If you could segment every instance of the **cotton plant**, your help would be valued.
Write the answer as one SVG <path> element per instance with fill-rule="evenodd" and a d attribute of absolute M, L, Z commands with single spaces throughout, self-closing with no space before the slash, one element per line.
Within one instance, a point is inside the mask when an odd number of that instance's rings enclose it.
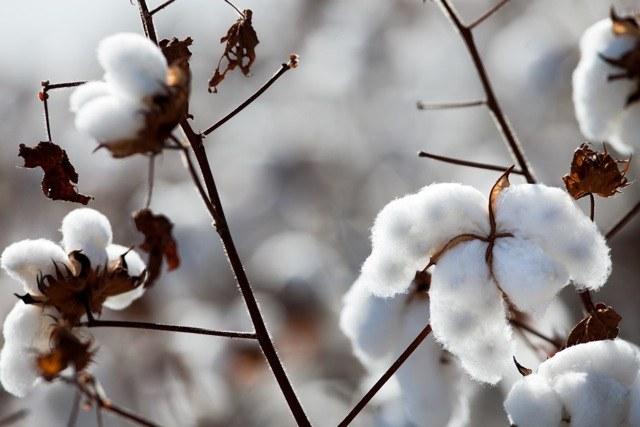
<path fill-rule="evenodd" d="M 87 208 L 72 210 L 62 221 L 61 232 L 63 237 L 61 246 L 47 239 L 22 240 L 7 247 L 0 256 L 0 264 L 3 270 L 22 285 L 24 293 L 7 316 L 3 324 L 4 346 L 0 355 L 0 381 L 5 390 L 18 397 L 24 397 L 41 378 L 52 379 L 66 367 L 75 367 L 77 371 L 84 369 L 91 359 L 90 340 L 86 331 L 79 327 L 81 319 L 88 315 L 99 315 L 104 307 L 114 310 L 124 309 L 144 294 L 145 263 L 135 251 L 112 242 L 112 230 L 109 220 L 98 211 Z"/>
<path fill-rule="evenodd" d="M 525 376 L 513 386 L 504 404 L 511 423 L 520 427 L 552 427 L 564 425 L 575 427 L 619 426 L 640 426 L 640 364 L 637 347 L 621 339 L 610 340 L 594 341 L 566 348 L 541 364 L 535 372 Z"/>
<path fill-rule="evenodd" d="M 607 141 L 618 151 L 624 154 L 629 154 L 640 145 L 640 73 L 640 23 L 637 16 L 620 17 L 612 10 L 611 17 L 597 22 L 587 29 L 580 40 L 580 60 L 573 74 L 573 99 L 576 117 L 583 135 L 593 141 Z"/>
<path fill-rule="evenodd" d="M 370 292 L 379 297 L 391 297 L 408 293 L 417 272 L 431 274 L 429 293 L 430 319 L 435 339 L 457 357 L 471 377 L 482 382 L 497 383 L 507 370 L 514 370 L 511 358 L 515 351 L 509 317 L 513 312 L 540 314 L 561 289 L 570 283 L 580 290 L 599 290 L 610 275 L 611 265 L 608 246 L 594 224 L 576 205 L 567 192 L 540 184 L 509 185 L 507 172 L 495 184 L 488 199 L 473 187 L 452 183 L 430 184 L 418 192 L 392 201 L 378 215 L 372 229 L 372 252 L 363 265 L 359 280 L 365 283 Z"/>
<path fill-rule="evenodd" d="M 70 110 L 75 113 L 75 125 L 77 129 L 89 135 L 99 142 L 99 147 L 106 147 L 114 157 L 124 157 L 138 153 L 156 153 L 161 151 L 172 130 L 186 114 L 189 91 L 190 75 L 184 55 L 175 55 L 176 45 L 185 50 L 191 42 L 189 38 L 182 42 L 171 42 L 163 44 L 164 51 L 145 37 L 134 33 L 120 33 L 108 37 L 101 41 L 97 50 L 98 61 L 105 71 L 103 80 L 91 81 L 80 86 L 74 91 L 70 99 Z M 187 52 L 186 59 L 191 54 Z"/>
<path fill-rule="evenodd" d="M 429 306 L 426 293 L 415 285 L 409 294 L 398 294 L 392 297 L 382 297 L 372 294 L 366 278 L 360 277 L 345 296 L 339 324 L 343 332 L 351 341 L 355 354 L 372 375 L 380 375 L 429 322 Z M 469 405 L 471 390 L 462 379 L 462 371 L 456 360 L 444 351 L 438 343 L 428 337 L 397 371 L 394 377 L 398 395 L 407 419 L 417 426 L 431 426 L 435 427 L 464 425 L 468 421 Z"/>

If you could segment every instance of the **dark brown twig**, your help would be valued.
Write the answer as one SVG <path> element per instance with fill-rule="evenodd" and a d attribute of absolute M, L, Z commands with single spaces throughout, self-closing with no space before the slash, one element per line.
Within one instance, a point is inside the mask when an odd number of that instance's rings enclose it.
<path fill-rule="evenodd" d="M 563 343 L 557 339 L 548 336 L 544 334 L 527 324 L 516 319 L 512 318 L 508 322 L 517 328 L 522 330 L 547 342 L 552 345 L 558 349 L 563 348 Z"/>
<path fill-rule="evenodd" d="M 608 240 L 612 239 L 620 231 L 632 220 L 634 216 L 640 212 L 640 200 L 632 208 L 619 222 L 615 224 L 609 232 L 608 231 L 605 237 Z"/>
<path fill-rule="evenodd" d="M 145 322 L 129 321 L 105 320 L 94 319 L 81 323 L 81 326 L 94 327 L 111 327 L 133 329 L 153 330 L 174 332 L 223 337 L 231 338 L 252 339 L 257 338 L 255 333 L 230 331 L 211 330 L 202 328 L 167 324 L 162 324 Z"/>
<path fill-rule="evenodd" d="M 505 114 L 502 109 L 495 95 L 482 59 L 477 48 L 471 26 L 464 24 L 448 0 L 437 0 L 446 16 L 448 17 L 460 35 L 473 62 L 485 93 L 487 107 L 491 112 L 497 127 L 506 143 L 510 149 L 528 183 L 535 183 L 536 181 L 530 165 L 524 154 L 523 150 L 512 129 Z"/>
<path fill-rule="evenodd" d="M 48 105 L 48 92 L 52 90 L 65 88 L 69 88 L 79 86 L 85 83 L 84 81 L 66 82 L 64 83 L 52 84 L 48 81 L 42 81 L 41 83 L 42 89 L 39 95 L 40 99 L 43 103 L 44 117 L 45 121 L 45 125 L 48 141 L 52 143 L 52 134 L 51 130 L 49 110 Z"/>
<path fill-rule="evenodd" d="M 588 193 L 590 202 L 590 218 L 593 223 L 595 219 L 595 198 L 593 194 L 594 193 Z"/>
<path fill-rule="evenodd" d="M 498 11 L 511 0 L 501 0 L 501 1 L 484 13 L 470 24 L 468 24 L 468 29 L 473 29 L 482 23 Z"/>
<path fill-rule="evenodd" d="M 168 0 L 158 6 L 149 12 L 151 16 L 162 10 L 176 1 L 177 0 Z"/>
<path fill-rule="evenodd" d="M 411 355 L 431 332 L 431 326 L 427 325 L 407 347 L 388 369 L 382 375 L 360 400 L 342 421 L 340 422 L 339 427 L 344 427 L 349 425 L 375 395 Z"/>
<path fill-rule="evenodd" d="M 155 160 L 156 154 L 149 155 L 148 172 L 148 180 L 147 184 L 148 184 L 147 192 L 145 204 L 145 208 L 149 208 L 151 204 L 154 186 L 155 170 Z"/>
<path fill-rule="evenodd" d="M 425 103 L 421 101 L 417 102 L 416 106 L 418 110 L 437 110 L 460 109 L 481 106 L 485 106 L 487 101 L 481 100 L 476 101 L 453 102 L 449 103 Z"/>
<path fill-rule="evenodd" d="M 440 161 L 447 163 L 476 168 L 481 169 L 503 172 L 510 168 L 507 166 L 502 166 L 483 163 L 448 157 L 420 151 L 417 156 L 424 158 L 428 158 Z M 512 170 L 511 173 L 514 174 L 523 175 L 523 172 L 519 170 Z"/>

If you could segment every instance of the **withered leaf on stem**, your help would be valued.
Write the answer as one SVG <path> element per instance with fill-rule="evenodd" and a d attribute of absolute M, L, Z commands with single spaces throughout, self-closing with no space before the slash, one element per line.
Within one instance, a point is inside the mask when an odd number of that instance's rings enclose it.
<path fill-rule="evenodd" d="M 180 40 L 174 37 L 170 40 L 168 39 L 164 39 L 159 42 L 159 46 L 166 59 L 169 66 L 186 64 L 188 70 L 188 62 L 192 54 L 189 48 L 193 44 L 193 39 L 190 37 L 185 38 L 184 40 Z"/>
<path fill-rule="evenodd" d="M 47 353 L 39 355 L 36 360 L 39 373 L 45 380 L 50 381 L 54 379 L 64 370 L 71 365 L 77 373 L 82 371 L 92 362 L 95 351 L 90 351 L 92 341 L 83 342 L 73 334 L 71 330 L 64 326 L 56 326 L 52 332 L 50 339 L 51 345 L 51 351 Z"/>
<path fill-rule="evenodd" d="M 495 214 L 497 202 L 498 197 L 502 191 L 510 186 L 509 175 L 513 170 L 515 166 L 512 165 L 501 175 L 493 186 L 489 194 L 489 216 L 491 231 L 491 235 L 494 235 L 496 231 L 496 225 Z"/>
<path fill-rule="evenodd" d="M 44 172 L 44 176 L 42 180 L 42 190 L 45 196 L 53 200 L 61 200 L 79 203 L 86 205 L 93 197 L 78 193 L 75 186 L 78 182 L 78 175 L 70 161 L 65 150 L 51 142 L 40 142 L 36 147 L 29 147 L 20 143 L 18 156 L 24 158 L 24 167 L 29 168 L 41 167 Z"/>
<path fill-rule="evenodd" d="M 217 92 L 217 87 L 224 79 L 227 73 L 239 67 L 242 72 L 245 76 L 249 75 L 251 67 L 255 60 L 256 56 L 255 49 L 259 42 L 257 35 L 252 25 L 252 11 L 248 9 L 243 11 L 243 17 L 239 18 L 229 29 L 224 37 L 221 38 L 220 42 L 225 44 L 224 51 L 209 82 L 209 92 Z M 226 67 L 221 71 L 223 60 L 226 60 Z"/>
<path fill-rule="evenodd" d="M 564 176 L 563 179 L 568 192 L 574 199 L 579 199 L 591 193 L 596 194 L 602 197 L 609 197 L 614 195 L 622 189 L 630 184 L 625 176 L 628 171 L 630 164 L 629 160 L 620 161 L 613 158 L 607 151 L 605 146 L 604 152 L 598 152 L 591 149 L 588 144 L 582 144 L 574 153 L 573 159 L 571 165 L 570 173 Z M 622 170 L 618 167 L 619 163 L 624 165 Z"/>
<path fill-rule="evenodd" d="M 137 230 L 144 234 L 145 240 L 139 247 L 149 254 L 147 265 L 148 275 L 144 286 L 148 287 L 152 285 L 160 275 L 163 257 L 166 260 L 169 272 L 179 267 L 180 261 L 177 248 L 177 244 L 172 234 L 173 223 L 165 216 L 160 214 L 156 215 L 149 209 L 142 209 L 134 213 L 134 220 Z"/>
<path fill-rule="evenodd" d="M 573 329 L 568 337 L 566 347 L 570 347 L 574 345 L 594 341 L 617 338 L 619 331 L 618 326 L 622 318 L 612 307 L 600 303 L 595 305 L 596 310 L 578 323 Z"/>

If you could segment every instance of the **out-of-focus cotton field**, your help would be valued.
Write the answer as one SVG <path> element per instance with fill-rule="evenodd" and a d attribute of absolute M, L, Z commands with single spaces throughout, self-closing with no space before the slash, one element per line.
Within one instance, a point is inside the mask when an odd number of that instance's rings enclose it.
<path fill-rule="evenodd" d="M 205 143 L 229 224 L 279 355 L 314 426 L 336 426 L 382 371 L 369 374 L 353 354 L 352 345 L 339 327 L 343 296 L 352 285 L 371 250 L 370 228 L 379 210 L 390 201 L 434 182 L 460 182 L 487 194 L 500 173 L 457 166 L 417 157 L 419 151 L 507 166 L 514 162 L 485 107 L 421 112 L 415 102 L 475 101 L 484 97 L 475 69 L 458 34 L 434 2 L 417 0 L 235 0 L 237 7 L 253 10 L 253 25 L 260 39 L 250 77 L 230 72 L 215 93 L 207 93 L 207 83 L 224 48 L 220 41 L 238 14 L 222 0 L 178 0 L 154 16 L 159 38 L 193 37 L 190 110 L 195 130 L 205 129 L 253 93 L 295 52 L 301 57 L 299 67 L 286 73 L 264 95 L 207 138 Z M 22 239 L 41 237 L 60 242 L 60 220 L 77 205 L 45 198 L 40 190 L 41 170 L 22 169 L 17 146 L 47 140 L 39 97 L 40 81 L 60 82 L 103 78 L 95 53 L 100 40 L 117 32 L 142 32 L 137 5 L 127 0 L 1 0 L 0 5 L 0 249 Z M 98 328 L 91 330 L 99 350 L 90 369 L 112 400 L 165 426 L 294 426 L 294 421 L 256 342 L 155 331 Z M 579 39 L 586 28 L 609 14 L 610 2 L 585 0 L 513 0 L 475 30 L 476 41 L 497 95 L 541 183 L 564 188 L 562 176 L 569 172 L 573 151 L 584 141 L 573 111 L 571 77 L 580 57 Z M 105 313 L 105 318 L 160 322 L 219 329 L 252 331 L 253 327 L 210 218 L 177 152 L 166 150 L 155 160 L 156 178 L 151 208 L 171 218 L 182 261 L 179 270 L 164 272 L 158 283 L 124 311 Z M 144 205 L 147 189 L 147 160 L 141 155 L 117 161 L 74 127 L 74 116 L 69 110 L 69 88 L 50 92 L 49 104 L 53 140 L 66 150 L 79 175 L 78 191 L 96 197 L 88 205 L 110 217 L 115 241 L 127 247 L 141 243 L 130 214 Z M 640 343 L 640 318 L 637 296 L 640 221 L 634 221 L 609 243 L 614 267 L 608 285 L 595 295 L 623 316 L 620 337 Z M 56 382 L 37 387 L 22 400 L 0 393 L 0 417 L 25 407 L 30 413 L 15 426 L 65 426 L 76 392 L 66 384 Z M 509 425 L 502 403 L 509 388 L 475 384 L 470 409 L 470 426 Z M 628 176 L 634 183 L 614 198 L 596 198 L 596 223 L 606 233 L 640 198 L 639 161 L 633 158 Z M 357 426 L 410 426 L 390 382 L 354 422 Z M 550 309 L 551 324 L 539 323 L 548 332 L 572 326 L 580 319 L 580 302 L 571 286 L 561 291 L 571 319 Z M 19 286 L 3 271 L 0 275 L 0 319 L 14 307 Z M 457 0 L 455 4 L 464 19 L 469 22 L 496 3 L 492 0 Z M 77 425 L 95 425 L 95 411 L 81 411 Z M 129 425 L 124 421 L 104 413 L 104 426 Z M 640 6 L 635 1 L 614 2 L 621 11 Z M 577 202 L 588 215 L 588 198 Z M 522 176 L 511 176 L 512 183 L 524 182 Z M 532 353 L 529 365 L 539 364 Z"/>

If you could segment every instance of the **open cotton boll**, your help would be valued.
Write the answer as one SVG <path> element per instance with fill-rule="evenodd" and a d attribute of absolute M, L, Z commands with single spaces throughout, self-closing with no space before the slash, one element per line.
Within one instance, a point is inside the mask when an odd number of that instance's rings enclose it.
<path fill-rule="evenodd" d="M 136 137 L 145 124 L 144 107 L 140 103 L 113 96 L 102 96 L 87 102 L 76 114 L 75 121 L 75 125 L 77 129 L 88 134 L 98 141 L 103 142 L 116 141 L 130 139 Z"/>
<path fill-rule="evenodd" d="M 510 423 L 519 427 L 556 427 L 560 425 L 562 420 L 562 404 L 560 398 L 555 392 L 545 378 L 538 375 L 533 374 L 523 378 L 513 386 L 504 403 L 504 407 L 509 417 Z"/>
<path fill-rule="evenodd" d="M 112 242 L 112 231 L 110 223 L 106 216 L 96 210 L 88 208 L 80 208 L 72 211 L 64 217 L 60 231 L 61 231 L 63 236 L 62 245 L 67 252 L 79 250 L 88 257 L 94 267 L 105 264 L 108 261 L 106 247 Z"/>
<path fill-rule="evenodd" d="M 608 77 L 621 72 L 603 60 L 600 55 L 610 58 L 618 58 L 634 47 L 635 41 L 633 37 L 627 36 L 615 36 L 612 31 L 612 23 L 610 19 L 604 19 L 591 26 L 584 34 L 580 42 L 581 58 L 579 63 L 572 76 L 573 88 L 573 98 L 576 116 L 583 134 L 588 138 L 595 141 L 608 140 L 614 130 L 619 114 L 623 111 L 627 97 L 635 90 L 635 83 L 629 79 L 618 79 L 610 82 Z"/>
<path fill-rule="evenodd" d="M 47 328 L 52 324 L 52 320 L 43 319 L 44 315 L 42 307 L 31 304 L 25 304 L 19 299 L 5 319 L 3 325 L 3 334 L 6 345 L 29 347 L 41 341 L 40 338 L 46 335 Z"/>
<path fill-rule="evenodd" d="M 569 372 L 558 377 L 554 382 L 553 387 L 558 394 L 571 420 L 571 427 L 588 427 L 619 426 L 624 425 L 627 413 L 627 401 L 629 394 L 629 389 L 616 381 L 606 376 L 588 372 Z"/>
<path fill-rule="evenodd" d="M 87 103 L 97 98 L 105 96 L 111 96 L 112 94 L 108 84 L 102 81 L 93 81 L 83 84 L 75 89 L 70 98 L 70 110 L 76 113 Z"/>
<path fill-rule="evenodd" d="M 426 265 L 428 261 L 425 259 L 415 258 L 392 247 L 388 246 L 386 247 L 376 247 L 363 264 L 361 274 L 367 277 L 367 282 L 370 290 L 374 295 L 382 297 L 389 297 L 399 293 L 405 292 L 410 286 L 415 276 L 416 271 L 422 270 Z"/>
<path fill-rule="evenodd" d="M 487 243 L 475 240 L 460 244 L 448 251 L 438 262 L 433 271 L 430 290 L 431 323 L 434 336 L 444 347 L 458 357 L 465 370 L 476 380 L 495 384 L 511 366 L 511 358 L 514 352 L 510 328 L 506 321 L 505 307 L 497 287 L 491 278 L 484 256 Z"/>
<path fill-rule="evenodd" d="M 68 258 L 63 249 L 58 245 L 46 239 L 39 239 L 35 240 L 25 240 L 11 244 L 4 250 L 0 256 L 0 265 L 10 276 L 19 281 L 24 285 L 25 291 L 33 295 L 42 295 L 37 287 L 37 279 L 40 274 L 55 274 L 55 269 L 54 262 L 63 265 L 68 263 Z"/>
<path fill-rule="evenodd" d="M 106 72 L 105 79 L 112 88 L 122 96 L 128 97 L 133 100 L 138 100 L 164 91 L 166 74 L 168 68 L 166 59 L 159 48 L 152 42 L 142 35 L 134 33 L 120 33 L 103 39 L 98 46 L 98 60 Z"/>
<path fill-rule="evenodd" d="M 33 387 L 39 377 L 36 367 L 35 353 L 23 347 L 10 345 L 5 345 L 0 353 L 0 381 L 5 390 L 17 397 L 24 397 Z"/>
<path fill-rule="evenodd" d="M 496 278 L 501 288 L 518 308 L 525 311 L 532 311 L 545 307 L 555 296 L 559 290 L 569 282 L 568 274 L 565 268 L 548 256 L 534 243 L 528 240 L 517 237 L 511 238 L 501 238 L 496 241 L 493 254 L 493 270 Z"/>
<path fill-rule="evenodd" d="M 626 109 L 621 113 L 616 126 L 608 141 L 618 152 L 624 155 L 631 155 L 632 151 L 633 151 L 630 146 L 640 147 L 640 103 L 636 102 L 624 108 Z"/>
<path fill-rule="evenodd" d="M 605 283 L 611 271 L 611 261 L 607 244 L 595 225 L 577 206 L 568 194 L 560 189 L 538 184 L 523 184 L 509 187 L 502 191 L 497 201 L 496 218 L 499 232 L 510 232 L 518 236 L 526 238 L 537 244 L 547 255 L 563 265 L 577 286 L 597 290 Z"/>
<path fill-rule="evenodd" d="M 352 286 L 345 296 L 343 308 L 340 317 L 340 327 L 343 333 L 350 339 L 356 356 L 364 363 L 368 365 L 387 356 L 394 349 L 401 320 L 401 316 L 407 297 L 404 293 L 392 297 L 384 298 L 373 295 L 369 290 L 366 276 L 361 276 Z"/>
<path fill-rule="evenodd" d="M 111 244 L 106 247 L 106 250 L 109 261 L 113 261 L 119 259 L 122 255 L 126 253 L 125 259 L 128 269 L 129 276 L 139 276 L 145 270 L 146 266 L 139 254 L 135 251 L 120 245 L 115 244 Z M 106 298 L 103 305 L 112 310 L 121 310 L 129 306 L 135 300 L 139 298 L 144 294 L 145 290 L 144 286 L 139 286 L 134 289 L 124 293 Z"/>

